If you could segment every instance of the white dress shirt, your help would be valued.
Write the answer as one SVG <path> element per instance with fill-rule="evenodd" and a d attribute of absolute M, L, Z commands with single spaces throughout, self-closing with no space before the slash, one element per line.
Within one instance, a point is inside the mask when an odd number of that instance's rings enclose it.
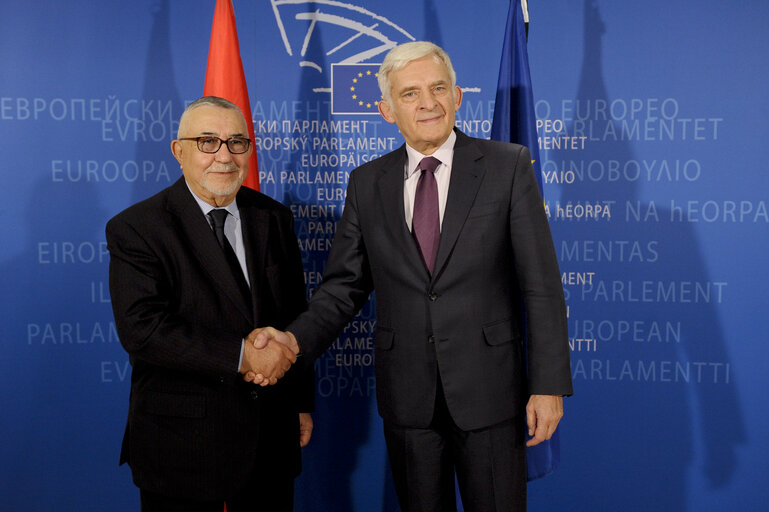
<path fill-rule="evenodd" d="M 453 130 L 446 141 L 431 155 L 423 155 L 406 143 L 406 148 L 408 157 L 405 169 L 404 200 L 405 220 L 410 231 L 412 228 L 412 224 L 416 187 L 422 171 L 417 172 L 419 164 L 424 157 L 432 156 L 441 161 L 434 174 L 437 182 L 439 206 L 439 220 L 442 225 L 449 187 L 456 135 Z"/>

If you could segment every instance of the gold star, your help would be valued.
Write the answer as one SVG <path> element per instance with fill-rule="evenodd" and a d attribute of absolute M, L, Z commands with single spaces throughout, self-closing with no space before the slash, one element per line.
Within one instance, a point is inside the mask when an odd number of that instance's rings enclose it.
<path fill-rule="evenodd" d="M 361 107 L 363 105 L 363 101 L 359 101 L 358 103 Z"/>
<path fill-rule="evenodd" d="M 363 76 L 361 72 L 359 72 L 358 75 L 358 77 L 362 77 Z"/>
<path fill-rule="evenodd" d="M 353 94 L 352 97 L 352 99 L 357 99 L 357 95 Z"/>
<path fill-rule="evenodd" d="M 366 73 L 367 75 L 371 75 L 371 71 L 369 70 L 367 70 Z"/>
<path fill-rule="evenodd" d="M 353 78 L 353 83 L 357 83 L 358 79 L 357 81 L 357 78 Z"/>
<path fill-rule="evenodd" d="M 355 87 L 353 86 L 351 86 L 350 89 L 351 91 L 355 91 Z"/>
<path fill-rule="evenodd" d="M 371 108 L 371 104 L 369 103 L 366 104 L 367 108 Z"/>

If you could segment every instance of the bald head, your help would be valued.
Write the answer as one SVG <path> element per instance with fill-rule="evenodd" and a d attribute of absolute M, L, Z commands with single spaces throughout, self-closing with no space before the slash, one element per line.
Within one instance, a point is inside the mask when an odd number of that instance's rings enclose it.
<path fill-rule="evenodd" d="M 181 137 L 184 132 L 185 124 L 189 117 L 189 113 L 203 106 L 208 106 L 237 111 L 243 119 L 245 125 L 245 118 L 239 107 L 230 101 L 220 97 L 214 96 L 204 96 L 189 104 L 185 109 L 180 119 L 178 128 L 177 137 Z"/>

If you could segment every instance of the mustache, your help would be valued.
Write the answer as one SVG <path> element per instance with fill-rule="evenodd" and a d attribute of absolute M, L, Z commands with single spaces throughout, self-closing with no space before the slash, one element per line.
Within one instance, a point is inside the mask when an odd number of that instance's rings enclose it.
<path fill-rule="evenodd" d="M 241 170 L 237 165 L 231 164 L 227 164 L 219 163 L 215 162 L 204 171 L 204 175 L 213 172 L 237 172 Z"/>

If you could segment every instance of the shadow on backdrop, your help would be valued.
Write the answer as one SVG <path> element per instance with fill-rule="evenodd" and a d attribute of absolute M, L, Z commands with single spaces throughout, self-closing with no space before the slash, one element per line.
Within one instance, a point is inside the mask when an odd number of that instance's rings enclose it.
<path fill-rule="evenodd" d="M 97 242 L 102 239 L 107 214 L 100 204 L 96 185 L 89 182 L 51 181 L 50 175 L 42 175 L 36 182 L 31 200 L 17 218 L 27 241 L 20 255 L 3 264 L 2 304 L 13 304 L 0 329 L 5 344 L 1 358 L 3 405 L 10 411 L 0 423 L 0 433 L 6 441 L 0 450 L 5 465 L 1 486 L 3 507 L 12 510 L 79 510 L 112 508 L 115 489 L 123 484 L 118 477 L 117 461 L 122 429 L 115 418 L 125 406 L 117 400 L 118 390 L 104 380 L 104 362 L 112 362 L 120 349 L 110 326 L 111 314 L 106 287 L 106 249 Z M 109 366 L 116 381 L 118 372 L 126 369 Z"/>
<path fill-rule="evenodd" d="M 170 144 L 177 134 L 171 130 L 172 123 L 177 123 L 184 106 L 179 94 L 174 73 L 174 66 L 170 44 L 170 13 L 169 0 L 155 0 L 151 8 L 153 18 L 144 70 L 144 79 L 141 100 L 149 103 L 150 108 L 142 113 L 141 119 L 137 121 L 143 123 L 144 131 L 153 136 L 146 136 L 136 141 L 136 161 L 142 169 L 146 162 L 156 170 L 145 180 L 136 180 L 131 195 L 131 205 L 153 195 L 174 182 L 181 174 L 178 164 L 171 154 Z M 160 122 L 160 126 L 165 126 L 165 137 L 161 140 L 154 140 L 153 122 Z M 201 82 L 200 89 L 202 95 L 203 86 Z M 170 104 L 170 109 L 164 110 Z"/>
<path fill-rule="evenodd" d="M 315 426 L 311 442 L 303 451 L 303 471 L 296 483 L 296 511 L 336 510 L 341 512 L 356 510 L 356 495 L 360 495 L 360 489 L 354 487 L 356 469 L 367 464 L 361 460 L 361 449 L 369 440 L 373 395 L 369 390 L 369 378 L 373 380 L 373 367 L 338 365 L 330 352 L 345 353 L 351 352 L 331 349 L 315 361 L 316 379 L 316 409 L 313 415 Z M 295 230 L 302 249 L 303 264 L 306 275 L 322 275 L 327 256 L 327 240 L 331 240 L 333 235 L 326 227 L 337 223 L 340 217 L 343 201 L 318 199 L 317 189 L 346 188 L 346 184 L 316 184 L 283 182 L 281 195 L 283 204 L 297 207 L 297 211 L 319 207 L 320 214 L 295 215 Z M 315 66 L 302 66 L 296 99 L 301 106 L 298 116 L 306 115 L 291 121 L 316 120 L 312 115 L 317 111 L 317 122 L 330 124 L 332 120 L 328 96 L 312 89 L 330 87 L 330 64 L 327 63 L 323 38 L 323 24 L 308 21 L 308 29 L 312 31 L 301 54 L 305 62 L 314 62 Z M 335 138 L 342 135 L 333 131 L 319 133 L 315 132 L 291 133 L 292 138 L 308 137 L 308 150 L 293 150 L 278 162 L 278 174 L 284 171 L 289 174 L 309 173 L 312 177 L 317 172 L 332 171 L 337 172 L 337 168 L 324 165 L 308 165 L 302 161 L 302 153 L 313 156 L 338 154 L 338 150 L 310 149 L 313 137 Z M 373 308 L 367 306 L 358 319 L 374 320 Z M 341 343 L 355 336 L 346 330 L 340 337 Z M 317 285 L 308 282 L 310 294 Z M 306 11 L 313 12 L 318 9 L 311 4 Z"/>
<path fill-rule="evenodd" d="M 687 510 L 687 472 L 701 470 L 714 488 L 728 484 L 736 471 L 735 447 L 745 441 L 743 418 L 733 384 L 723 385 L 729 360 L 717 308 L 722 293 L 730 292 L 710 282 L 719 280 L 707 272 L 695 229 L 679 213 L 641 198 L 637 179 L 588 180 L 588 162 L 615 160 L 623 163 L 645 157 L 635 154 L 630 143 L 619 138 L 593 144 L 588 140 L 576 163 L 568 151 L 554 150 L 547 155 L 551 169 L 580 169 L 585 178 L 563 186 L 560 204 L 595 204 L 614 199 L 611 219 L 554 219 L 556 206 L 550 200 L 551 224 L 562 271 L 596 272 L 591 286 L 567 287 L 571 338 L 598 338 L 598 352 L 571 353 L 576 395 L 568 404 L 568 429 L 578 434 L 562 446 L 565 456 L 584 478 L 564 480 L 557 499 L 579 500 L 579 510 Z M 587 135 L 591 120 L 596 121 L 596 101 L 610 106 L 612 100 L 605 86 L 602 62 L 603 35 L 607 29 L 593 0 L 585 0 L 584 54 L 573 122 L 565 130 L 568 135 Z M 667 292 L 669 283 L 701 283 L 704 287 L 697 304 L 662 298 L 650 302 L 629 300 L 631 294 L 638 298 L 642 281 L 661 283 Z M 643 322 L 646 331 L 637 337 L 631 332 L 618 335 L 618 321 Z M 622 134 L 622 125 L 609 118 L 608 127 L 594 121 L 595 136 L 607 130 Z M 662 380 L 663 365 L 669 362 L 668 383 Z M 586 243 L 595 250 L 586 262 Z M 703 459 L 703 467 L 691 467 L 695 459 Z"/>

